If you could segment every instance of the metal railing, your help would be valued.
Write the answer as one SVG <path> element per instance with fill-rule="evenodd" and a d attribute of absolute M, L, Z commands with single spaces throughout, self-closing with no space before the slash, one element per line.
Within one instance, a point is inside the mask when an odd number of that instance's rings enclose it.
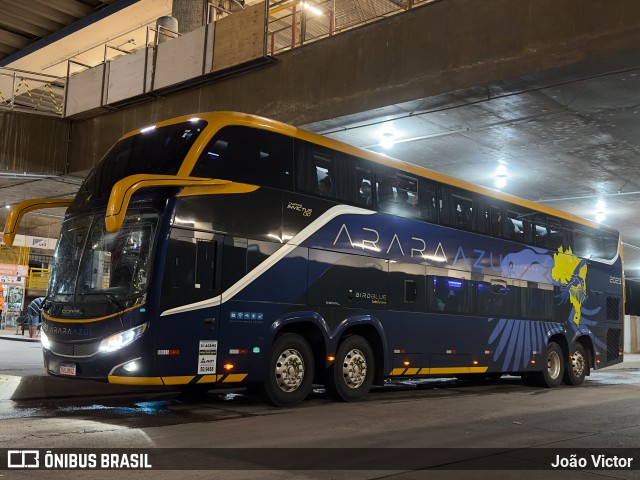
<path fill-rule="evenodd" d="M 0 109 L 34 112 L 58 116 L 62 114 L 64 105 L 65 78 L 3 67 L 0 71 Z"/>
<path fill-rule="evenodd" d="M 30 268 L 26 286 L 28 290 L 46 291 L 48 287 L 50 272 L 49 268 Z"/>
<path fill-rule="evenodd" d="M 391 16 L 402 13 L 435 0 L 373 0 L 366 2 L 355 0 L 319 0 L 315 1 L 303 0 L 284 0 L 275 2 L 270 2 L 268 26 L 268 51 L 272 56 L 352 29 Z"/>

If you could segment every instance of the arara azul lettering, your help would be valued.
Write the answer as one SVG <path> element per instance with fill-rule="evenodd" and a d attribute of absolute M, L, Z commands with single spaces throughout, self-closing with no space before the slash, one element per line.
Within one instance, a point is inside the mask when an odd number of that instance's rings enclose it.
<path fill-rule="evenodd" d="M 343 222 L 334 239 L 333 245 L 348 245 L 353 249 L 374 251 L 397 257 L 406 257 L 430 261 L 434 263 L 453 266 L 463 266 L 467 269 L 484 270 L 489 268 L 496 272 L 501 272 L 504 259 L 502 254 L 496 255 L 492 252 L 479 249 L 472 249 L 470 257 L 462 246 L 458 246 L 454 253 L 452 249 L 446 249 L 441 242 L 429 242 L 421 237 L 411 236 L 402 236 L 396 233 L 386 238 L 382 236 L 378 230 L 366 227 L 350 230 Z"/>

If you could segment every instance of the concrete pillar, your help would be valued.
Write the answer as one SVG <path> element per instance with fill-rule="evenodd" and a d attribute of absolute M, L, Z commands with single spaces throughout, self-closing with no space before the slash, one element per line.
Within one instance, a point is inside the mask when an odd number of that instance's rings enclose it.
<path fill-rule="evenodd" d="M 178 20 L 178 30 L 181 35 L 192 31 L 204 25 L 206 12 L 207 0 L 173 0 L 172 12 L 172 16 Z"/>

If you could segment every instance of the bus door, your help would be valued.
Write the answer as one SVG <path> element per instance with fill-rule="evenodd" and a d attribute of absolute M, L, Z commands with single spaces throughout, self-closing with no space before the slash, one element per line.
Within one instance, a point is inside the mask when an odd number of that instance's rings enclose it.
<path fill-rule="evenodd" d="M 219 331 L 220 297 L 222 262 L 222 249 L 225 236 L 194 230 L 173 228 L 169 239 L 165 260 L 160 303 L 161 305 L 158 333 L 158 369 L 165 382 L 177 384 L 213 380 L 201 376 L 218 374 L 217 354 Z"/>

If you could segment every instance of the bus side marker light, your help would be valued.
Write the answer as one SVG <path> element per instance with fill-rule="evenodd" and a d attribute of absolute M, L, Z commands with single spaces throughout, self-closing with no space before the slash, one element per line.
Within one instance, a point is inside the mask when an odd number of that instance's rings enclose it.
<path fill-rule="evenodd" d="M 536 364 L 536 360 L 532 360 L 529 362 L 533 365 L 535 365 Z"/>
<path fill-rule="evenodd" d="M 328 356 L 327 359 L 330 363 L 331 362 L 335 361 L 335 356 Z"/>
<path fill-rule="evenodd" d="M 234 367 L 234 365 L 232 364 L 224 364 L 223 368 L 228 371 L 232 370 Z"/>
<path fill-rule="evenodd" d="M 600 359 L 596 359 L 596 364 L 599 364 L 597 365 L 601 364 L 601 360 Z"/>
<path fill-rule="evenodd" d="M 479 363 L 479 361 L 475 360 L 473 360 L 472 363 L 474 365 L 478 365 Z"/>
<path fill-rule="evenodd" d="M 404 361 L 403 364 L 405 366 L 409 366 L 410 364 L 410 362 L 408 361 Z"/>

